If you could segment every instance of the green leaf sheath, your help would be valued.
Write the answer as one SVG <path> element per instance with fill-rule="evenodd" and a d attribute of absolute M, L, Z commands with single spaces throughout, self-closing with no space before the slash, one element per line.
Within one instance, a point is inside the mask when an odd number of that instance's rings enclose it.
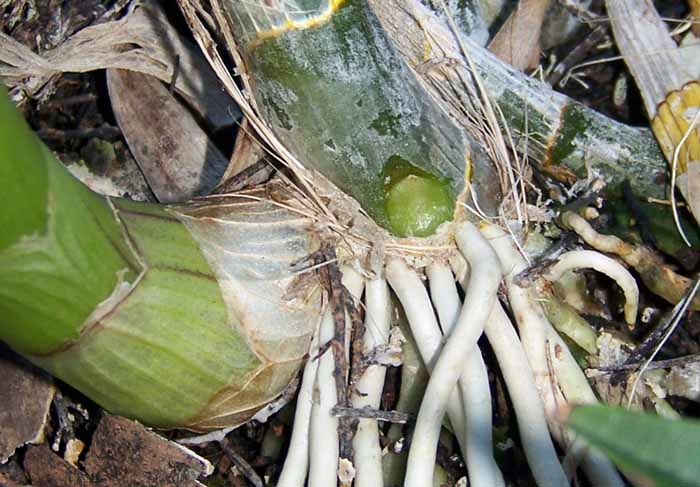
<path fill-rule="evenodd" d="M 700 422 L 696 420 L 669 420 L 653 415 L 629 411 L 622 408 L 599 406 L 582 406 L 573 409 L 568 420 L 568 425 L 591 444 L 604 452 L 623 469 L 632 473 L 641 474 L 655 481 L 655 485 L 661 487 L 672 487 L 697 486 L 700 478 L 700 464 L 697 457 L 700 446 Z"/>
<path fill-rule="evenodd" d="M 462 133 L 448 116 L 436 106 L 392 46 L 364 0 L 297 2 L 300 11 L 305 6 L 311 11 L 303 14 L 291 10 L 271 12 L 261 0 L 250 2 L 227 1 L 225 5 L 235 33 L 241 42 L 258 104 L 277 135 L 294 155 L 306 166 L 317 170 L 358 201 L 376 222 L 399 235 L 425 236 L 432 233 L 438 225 L 452 216 L 455 200 L 464 188 L 465 169 L 469 148 Z M 425 204 L 412 204 L 412 195 L 405 191 L 388 202 L 385 180 L 388 165 L 397 158 L 416 170 L 409 175 L 424 182 L 413 187 Z M 413 206 L 416 221 L 406 221 L 406 211 L 394 214 L 394 207 Z"/>
<path fill-rule="evenodd" d="M 182 427 L 199 431 L 241 424 L 285 389 L 303 362 L 318 314 L 318 295 L 286 297 L 287 289 L 295 280 L 289 264 L 306 257 L 318 247 L 308 221 L 263 199 L 264 193 L 170 207 L 97 196 L 72 177 L 31 132 L 4 94 L 0 98 L 0 184 L 12 194 L 0 213 L 3 229 L 0 250 L 0 338 L 26 357 L 90 397 L 107 410 L 162 428 Z M 311 282 L 308 289 L 319 289 Z"/>
<path fill-rule="evenodd" d="M 3 339 L 12 347 L 25 354 L 47 354 L 77 339 L 82 325 L 96 306 L 111 294 L 120 279 L 133 282 L 140 270 L 139 265 L 124 239 L 121 228 L 107 202 L 87 189 L 56 162 L 48 150 L 39 142 L 11 103 L 3 88 L 0 98 L 0 184 L 6 197 L 0 216 L 0 314 L 3 330 Z"/>

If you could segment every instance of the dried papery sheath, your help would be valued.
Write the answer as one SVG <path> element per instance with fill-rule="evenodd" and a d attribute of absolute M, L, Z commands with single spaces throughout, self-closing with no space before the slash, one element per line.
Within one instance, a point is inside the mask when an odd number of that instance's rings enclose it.
<path fill-rule="evenodd" d="M 692 31 L 695 36 L 700 36 L 700 0 L 688 0 L 689 7 L 691 12 L 691 20 L 694 22 L 692 27 Z"/>
<path fill-rule="evenodd" d="M 374 220 L 397 235 L 428 236 L 441 223 L 452 218 L 455 200 L 465 187 L 465 174 L 469 173 L 469 147 L 464 134 L 426 92 L 390 43 L 365 0 L 250 1 L 244 2 L 226 0 L 225 9 L 241 48 L 257 103 L 274 132 L 291 152 L 305 165 L 320 172 L 345 192 L 356 198 Z M 492 170 L 486 162 L 473 166 L 475 185 Z M 411 218 L 407 218 L 403 208 L 412 205 Z"/>
<path fill-rule="evenodd" d="M 163 428 L 181 427 L 199 431 L 241 424 L 285 390 L 304 361 L 320 306 L 313 272 L 297 278 L 290 265 L 305 258 L 319 246 L 309 220 L 271 200 L 267 191 L 256 191 L 179 206 L 161 206 L 102 197 L 88 190 L 70 175 L 36 139 L 3 94 L 0 98 L 0 181 L 14 181 L 8 189 L 15 203 L 0 215 L 3 231 L 0 242 L 0 338 L 26 357 L 87 395 L 109 411 L 137 419 L 148 425 Z M 309 280 L 300 287 L 299 279 Z"/>
<path fill-rule="evenodd" d="M 618 47 L 641 92 L 653 131 L 666 157 L 676 174 L 675 183 L 689 204 L 697 221 L 700 214 L 700 128 L 698 122 L 700 107 L 700 82 L 687 70 L 677 46 L 655 8 L 652 1 L 608 0 L 606 4 Z"/>

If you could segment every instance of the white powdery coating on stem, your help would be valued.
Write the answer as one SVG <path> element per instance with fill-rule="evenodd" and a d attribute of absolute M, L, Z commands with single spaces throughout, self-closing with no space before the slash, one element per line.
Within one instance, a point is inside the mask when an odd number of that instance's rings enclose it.
<path fill-rule="evenodd" d="M 431 301 L 423 283 L 416 271 L 410 268 L 402 260 L 394 259 L 388 262 L 386 266 L 386 276 L 390 284 L 400 301 L 405 313 L 419 352 L 428 372 L 432 372 L 435 361 L 442 347 L 443 336 L 434 313 Z M 466 440 L 465 436 L 464 409 L 461 398 L 457 390 L 453 390 L 446 410 L 455 435 L 462 451 L 466 457 Z"/>
<path fill-rule="evenodd" d="M 617 261 L 598 252 L 586 250 L 580 250 L 578 251 L 570 251 L 560 256 L 557 263 L 553 266 L 545 277 L 551 281 L 556 281 L 568 270 L 587 268 L 591 268 L 606 275 L 615 281 L 623 291 L 626 302 L 624 308 L 625 319 L 630 326 L 635 323 L 637 314 L 639 299 L 639 293 L 636 281 L 626 268 Z"/>
<path fill-rule="evenodd" d="M 470 484 L 476 486 L 500 486 L 505 485 L 502 475 L 493 457 L 492 408 L 487 369 L 478 346 L 470 352 L 465 351 L 466 356 L 459 382 L 459 386 L 464 404 L 466 449 L 465 458 L 469 475 Z M 462 304 L 459 297 L 452 272 L 446 264 L 432 263 L 426 270 L 429 280 L 432 301 L 442 324 L 445 335 L 448 336 L 457 322 Z"/>
<path fill-rule="evenodd" d="M 408 464 L 404 486 L 409 487 L 432 486 L 433 475 L 441 424 L 450 396 L 456 385 L 462 370 L 461 362 L 464 356 L 464 350 L 469 350 L 474 348 L 495 300 L 500 277 L 498 262 L 494 252 L 473 224 L 466 222 L 459 225 L 455 235 L 459 248 L 469 263 L 472 270 L 462 312 L 456 325 L 439 356 L 432 373 L 419 412 L 409 453 Z"/>
<path fill-rule="evenodd" d="M 379 431 L 376 419 L 360 418 L 353 442 L 355 467 L 356 471 L 355 487 L 381 487 L 383 483 L 382 462 L 382 451 L 379 441 Z M 387 343 L 391 318 L 391 310 L 388 285 L 384 279 L 378 279 L 367 282 L 365 299 L 366 311 L 365 325 L 366 329 L 363 342 L 363 353 L 367 354 L 376 347 Z M 375 365 L 370 365 L 358 382 L 356 387 L 360 394 L 354 394 L 352 398 L 352 405 L 356 408 L 368 407 L 379 409 L 386 371 L 385 366 Z"/>

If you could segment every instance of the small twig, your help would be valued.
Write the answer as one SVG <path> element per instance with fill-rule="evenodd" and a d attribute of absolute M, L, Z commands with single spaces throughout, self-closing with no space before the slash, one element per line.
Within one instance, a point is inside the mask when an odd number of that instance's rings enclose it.
<path fill-rule="evenodd" d="M 353 374 L 351 375 L 358 378 L 362 376 L 369 367 L 373 365 L 386 366 L 399 366 L 401 363 L 394 363 L 392 359 L 387 360 L 387 355 L 396 353 L 400 355 L 400 351 L 396 351 L 392 345 L 388 344 L 384 344 L 374 348 L 369 352 L 360 357 L 356 364 L 354 359 L 353 362 Z M 351 392 L 357 392 L 356 389 L 357 382 L 351 382 L 352 389 Z"/>
<path fill-rule="evenodd" d="M 93 102 L 97 99 L 97 95 L 93 93 L 86 93 L 62 98 L 56 98 L 49 101 L 47 105 L 51 108 L 70 106 L 73 105 L 84 104 Z"/>
<path fill-rule="evenodd" d="M 168 90 L 171 95 L 174 93 L 177 81 L 179 76 L 180 70 L 180 55 L 176 55 L 175 58 L 173 68 L 173 72 L 169 86 Z"/>
<path fill-rule="evenodd" d="M 656 239 L 651 229 L 651 223 L 649 217 L 642 208 L 632 190 L 629 180 L 627 178 L 623 183 L 622 187 L 625 203 L 632 214 L 637 224 L 643 242 L 651 246 L 656 246 Z"/>
<path fill-rule="evenodd" d="M 231 178 L 215 190 L 219 194 L 231 193 L 266 182 L 274 173 L 277 169 L 268 161 L 262 158 L 261 160 L 249 166 Z"/>
<path fill-rule="evenodd" d="M 608 26 L 604 25 L 600 25 L 596 27 L 557 64 L 548 76 L 547 81 L 554 87 L 564 78 L 571 68 L 581 63 L 592 50 L 599 44 L 609 38 Z"/>
<path fill-rule="evenodd" d="M 575 0 L 556 0 L 559 4 L 571 13 L 576 16 L 587 22 L 597 21 L 602 17 L 590 11 L 582 2 Z"/>
<path fill-rule="evenodd" d="M 698 353 L 670 359 L 653 361 L 647 366 L 647 370 L 664 369 L 675 367 L 682 367 L 700 362 L 700 353 Z M 625 363 L 618 365 L 594 367 L 590 367 L 590 369 L 606 373 L 611 373 L 634 370 L 643 365 L 643 362 L 639 362 L 629 363 L 630 364 Z"/>
<path fill-rule="evenodd" d="M 58 451 L 58 450 L 63 439 L 65 444 L 71 439 L 75 438 L 74 429 L 69 417 L 69 412 L 70 402 L 66 400 L 60 392 L 57 392 L 54 398 L 53 404 L 58 424 L 58 428 L 56 432 L 52 446 L 53 451 Z"/>
<path fill-rule="evenodd" d="M 685 314 L 697 291 L 700 284 L 700 278 L 697 278 L 692 286 L 689 286 L 684 296 L 668 314 L 661 319 L 657 325 L 647 336 L 642 343 L 637 346 L 623 363 L 619 366 L 621 369 L 632 364 L 641 363 L 648 354 L 658 348 L 660 343 L 663 343 L 677 326 Z M 624 372 L 620 372 L 611 374 L 610 381 L 611 385 L 615 386 L 621 382 Z M 647 362 L 643 368 L 648 368 L 650 362 Z"/>
<path fill-rule="evenodd" d="M 548 271 L 550 267 L 556 264 L 558 257 L 572 245 L 578 238 L 576 234 L 570 233 L 566 233 L 564 236 L 552 245 L 535 261 L 525 269 L 513 277 L 513 283 L 518 286 L 524 288 L 529 287 L 535 279 Z"/>
<path fill-rule="evenodd" d="M 121 130 L 117 127 L 107 125 L 103 125 L 99 127 L 87 129 L 77 129 L 61 130 L 50 128 L 48 128 L 37 131 L 37 135 L 44 140 L 90 139 L 95 137 L 110 140 L 118 138 L 121 134 Z"/>
<path fill-rule="evenodd" d="M 227 440 L 224 440 L 219 443 L 223 451 L 234 464 L 245 478 L 255 487 L 264 487 L 264 482 L 247 461 L 227 444 Z"/>
<path fill-rule="evenodd" d="M 337 405 L 349 407 L 349 395 L 346 381 L 349 375 L 349 368 L 345 351 L 346 336 L 345 315 L 346 309 L 353 318 L 354 303 L 349 293 L 342 283 L 342 274 L 336 262 L 337 258 L 334 247 L 330 245 L 325 245 L 310 258 L 318 267 L 318 271 L 329 292 L 331 309 L 335 325 L 335 335 L 331 345 L 335 365 L 333 373 L 336 385 Z M 340 418 L 338 424 L 338 432 L 340 445 L 339 450 L 340 458 L 352 460 L 352 440 L 355 423 L 347 418 Z"/>
<path fill-rule="evenodd" d="M 367 407 L 363 408 L 358 408 L 335 406 L 330 413 L 339 418 L 362 418 L 375 419 L 379 421 L 383 421 L 392 423 L 405 424 L 415 421 L 415 415 L 391 410 L 378 410 Z"/>

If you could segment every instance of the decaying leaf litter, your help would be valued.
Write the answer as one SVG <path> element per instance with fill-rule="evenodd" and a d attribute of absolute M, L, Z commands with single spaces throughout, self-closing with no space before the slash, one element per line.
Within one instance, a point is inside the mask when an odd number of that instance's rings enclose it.
<path fill-rule="evenodd" d="M 490 126 L 492 138 L 486 138 L 486 150 L 489 154 L 491 158 L 496 158 L 497 155 L 509 157 L 514 157 L 508 152 L 507 145 L 521 147 L 525 144 L 525 148 L 531 143 L 530 150 L 532 151 L 531 158 L 531 162 L 536 161 L 539 156 L 545 158 L 539 160 L 539 168 L 537 161 L 534 164 L 535 169 L 544 170 L 545 173 L 552 174 L 559 177 L 563 180 L 570 183 L 577 177 L 576 171 L 582 167 L 589 170 L 588 174 L 581 173 L 577 176 L 592 176 L 593 171 L 590 168 L 597 169 L 597 164 L 604 164 L 600 167 L 605 167 L 605 164 L 610 164 L 605 158 L 591 157 L 590 153 L 577 155 L 582 161 L 577 163 L 574 159 L 564 159 L 564 163 L 569 166 L 562 166 L 564 169 L 557 170 L 556 166 L 553 168 L 552 164 L 557 164 L 561 162 L 556 160 L 552 161 L 549 153 L 544 153 L 536 147 L 537 139 L 538 135 L 544 137 L 543 141 L 552 140 L 547 138 L 548 132 L 543 133 L 536 124 L 539 122 L 537 114 L 544 114 L 542 119 L 547 120 L 545 115 L 555 106 L 563 107 L 569 104 L 563 97 L 557 101 L 556 96 L 554 103 L 542 104 L 544 98 L 540 98 L 540 105 L 534 104 L 540 109 L 532 112 L 524 111 L 525 115 L 520 115 L 519 120 L 514 119 L 519 118 L 511 111 L 509 114 L 505 109 L 511 107 L 501 108 L 505 116 L 508 121 L 515 120 L 519 123 L 514 123 L 511 134 L 506 136 L 501 142 L 493 142 L 494 126 Z M 416 72 L 425 79 L 427 84 L 432 87 L 433 93 L 440 99 L 446 100 L 447 110 L 453 115 L 455 119 L 464 121 L 464 125 L 472 128 L 471 136 L 478 140 L 484 140 L 483 133 L 489 130 L 488 121 L 485 125 L 483 121 L 475 121 L 470 116 L 469 105 L 465 105 L 465 100 L 457 97 L 461 89 L 458 84 L 465 83 L 469 78 L 469 71 L 466 69 L 467 78 L 464 73 L 457 72 L 460 68 L 461 64 L 457 62 L 458 70 L 444 69 L 446 64 L 449 68 L 449 62 L 440 62 L 438 57 L 437 66 L 431 66 L 432 62 L 428 61 L 424 64 L 416 66 Z M 596 236 L 589 230 L 575 230 L 580 233 L 589 244 L 596 248 L 619 255 L 638 272 L 639 272 L 643 281 L 645 276 L 649 277 L 652 270 L 656 271 L 660 270 L 665 280 L 660 281 L 666 285 L 671 286 L 677 294 L 671 297 L 667 297 L 660 293 L 664 298 L 669 300 L 671 303 L 675 303 L 682 294 L 687 285 L 687 281 L 679 282 L 677 281 L 683 277 L 675 273 L 672 267 L 667 264 L 664 264 L 660 257 L 654 257 L 656 265 L 651 266 L 646 262 L 644 258 L 637 258 L 637 263 L 641 262 L 641 265 L 647 264 L 647 272 L 639 269 L 630 260 L 636 258 L 629 256 L 638 255 L 653 255 L 649 249 L 643 249 L 636 253 L 630 250 L 632 247 L 628 244 L 621 242 L 614 244 L 607 240 L 603 239 L 597 237 L 590 241 L 586 237 L 591 238 L 591 235 Z M 622 315 L 616 307 L 614 295 L 612 302 L 604 298 L 601 302 L 600 295 L 594 295 L 597 293 L 592 293 L 596 299 L 591 299 L 588 294 L 580 292 L 581 280 L 575 277 L 568 276 L 568 284 L 563 282 L 558 282 L 555 287 L 555 292 L 559 292 L 559 296 L 563 295 L 567 296 L 567 303 L 577 305 L 580 312 L 584 310 L 587 315 L 595 315 L 602 316 L 604 320 L 612 321 L 616 318 L 620 323 L 622 320 Z M 361 218 L 362 213 L 357 211 L 351 212 L 347 212 L 347 208 L 342 212 L 334 211 L 333 205 L 330 205 L 330 214 L 323 214 L 322 216 L 331 220 L 326 223 L 334 234 L 340 234 L 344 240 L 350 240 L 350 243 L 347 244 L 354 253 L 349 254 L 355 256 L 360 255 L 368 249 L 372 247 L 372 239 L 368 240 L 362 232 L 363 228 L 363 219 L 358 217 L 358 214 Z M 529 182 L 526 178 L 522 177 L 523 173 L 529 169 L 521 163 L 519 159 L 515 158 L 516 163 L 515 166 L 511 166 L 511 173 L 505 172 L 502 180 L 506 181 L 505 187 L 507 188 L 507 181 L 513 181 L 516 177 L 523 190 L 519 193 L 515 192 L 511 193 L 513 195 L 510 206 L 506 206 L 504 210 L 518 211 L 519 208 L 521 214 L 531 218 L 535 221 L 542 219 L 541 212 L 537 212 L 537 208 L 533 206 L 525 206 L 519 207 L 525 203 L 524 194 L 529 193 L 532 195 L 539 196 L 543 195 L 541 187 L 538 193 L 534 186 L 530 187 Z M 440 245 L 436 245 L 422 250 L 423 256 L 414 246 L 400 245 L 392 245 L 392 241 L 379 246 L 385 248 L 371 254 L 375 258 L 371 262 L 380 261 L 373 267 L 369 267 L 372 271 L 380 270 L 376 275 L 381 275 L 381 261 L 383 255 L 388 256 L 395 256 L 406 250 L 412 258 L 410 263 L 414 265 L 417 264 L 421 267 L 430 263 L 431 258 L 443 252 Z M 589 208 L 582 212 L 582 208 L 577 208 L 578 205 L 584 207 L 597 203 L 597 199 L 603 194 L 607 195 L 611 193 L 614 194 L 609 188 L 614 183 L 620 181 L 621 177 L 619 173 L 610 175 L 607 171 L 601 170 L 599 174 L 605 179 L 607 175 L 608 193 L 601 193 L 596 191 L 595 183 L 590 180 L 585 182 L 589 184 L 593 183 L 593 186 L 588 186 L 589 194 L 584 194 L 579 201 L 582 203 L 580 205 L 574 204 L 572 209 L 583 213 L 583 215 L 589 219 L 593 218 L 594 224 L 605 218 L 605 214 L 596 218 L 596 213 L 600 214 L 600 208 L 596 209 Z M 452 56 L 443 56 L 449 59 L 461 59 L 462 55 L 460 53 L 464 48 L 463 42 L 469 42 L 469 40 L 459 42 L 449 41 L 450 30 L 444 27 L 438 28 L 431 24 L 431 18 L 427 16 L 421 19 L 426 21 L 422 23 L 416 22 L 419 28 L 423 29 L 427 28 L 425 22 L 427 22 L 429 27 L 433 27 L 428 31 L 437 36 L 442 35 L 445 37 L 439 37 L 439 42 L 431 46 L 431 49 L 442 48 L 452 52 Z M 646 155 L 647 159 L 642 159 L 642 163 L 647 165 L 647 171 L 652 170 L 658 171 L 663 170 L 663 160 L 657 157 L 658 154 L 654 152 L 653 146 L 647 142 L 632 142 L 642 144 L 641 146 L 632 146 L 635 147 L 647 147 L 648 149 L 642 152 Z M 418 43 L 410 44 L 417 39 L 423 39 L 420 37 L 413 37 L 408 35 L 399 38 L 395 37 L 391 39 L 403 46 L 403 54 L 409 57 L 407 59 L 421 59 L 420 55 L 412 58 L 409 54 L 412 52 L 423 52 L 425 48 Z M 639 139 L 640 141 L 651 140 L 649 135 L 642 132 L 626 129 L 623 127 L 612 124 L 607 126 L 609 130 L 618 130 L 629 136 L 629 140 Z M 329 208 L 326 202 L 329 200 L 324 192 L 329 191 L 326 185 L 317 186 L 313 184 L 307 188 L 311 187 L 317 192 L 318 198 L 314 201 L 313 199 L 311 204 L 325 203 L 324 207 Z M 440 276 L 445 276 L 445 274 L 440 274 L 440 269 L 431 269 L 428 265 L 427 273 L 431 283 L 431 294 L 433 291 L 433 287 L 438 285 L 441 281 Z M 638 191 L 637 196 L 640 195 L 639 189 L 644 187 L 645 181 L 649 181 L 648 177 L 645 178 L 639 171 L 635 172 L 633 171 L 636 178 L 631 180 L 631 185 Z M 570 111 L 584 113 L 587 120 L 592 120 L 593 126 L 597 123 L 605 125 L 606 122 L 601 118 L 587 112 L 582 108 L 575 108 Z M 443 318 L 444 308 L 439 304 L 440 298 L 433 296 L 432 301 L 436 309 L 441 323 L 450 322 L 448 318 Z M 381 15 L 383 5 L 390 5 L 386 3 L 376 6 L 376 12 L 379 18 L 389 23 L 384 25 L 387 29 L 391 29 L 391 21 L 401 16 L 396 15 L 391 18 L 383 18 Z M 545 195 L 549 196 L 564 192 L 566 188 L 562 186 L 545 186 Z M 596 330 L 591 328 L 584 320 L 576 330 L 584 330 L 582 333 L 590 335 L 591 333 L 595 334 Z M 310 176 L 304 172 L 301 175 L 301 181 L 307 185 L 310 180 L 318 185 L 316 176 Z M 592 144 L 596 141 L 601 141 L 601 134 L 595 134 L 591 135 L 585 135 L 583 140 L 586 140 Z M 408 17 L 416 17 L 416 11 L 406 12 L 409 9 L 402 9 L 398 2 L 395 12 L 405 12 Z M 520 78 L 511 71 L 501 69 L 501 73 L 505 73 L 514 80 L 523 80 L 526 78 Z M 266 134 L 273 140 L 268 141 L 272 147 L 278 149 L 281 147 L 275 144 L 280 144 L 273 138 L 272 131 Z M 549 131 L 555 135 L 554 140 L 561 136 L 556 134 L 561 130 L 546 124 L 543 127 L 547 126 Z M 282 151 L 283 157 L 290 158 L 291 162 L 295 165 L 294 154 Z M 550 362 L 543 365 L 551 368 L 552 356 L 557 357 L 557 353 L 553 353 L 549 356 L 544 357 Z M 463 268 L 458 263 L 453 266 L 458 273 L 458 277 L 462 276 L 461 281 L 467 279 L 458 272 Z M 397 265 L 400 269 L 400 262 L 394 261 L 391 268 L 394 271 L 386 271 L 397 273 Z M 575 397 L 576 391 L 567 391 L 563 394 L 568 398 Z M 639 219 L 640 214 L 638 209 L 630 210 L 634 215 L 634 219 Z M 479 59 L 475 60 L 479 63 L 494 63 L 488 57 L 486 60 Z M 650 195 L 659 197 L 661 192 L 656 187 Z M 517 296 L 510 295 L 511 306 L 515 306 L 512 302 L 518 300 Z M 348 256 L 336 251 L 341 259 L 347 259 Z M 417 291 L 423 286 L 418 279 L 418 285 L 413 289 Z M 578 317 L 577 313 L 573 312 L 569 309 L 569 316 Z M 300 167 L 292 166 L 292 168 L 298 172 L 304 170 Z M 251 125 L 259 131 L 262 127 L 254 123 Z M 157 195 L 157 191 L 153 187 L 154 183 L 150 181 L 152 191 Z M 658 406 L 658 404 L 663 404 L 663 401 L 654 401 L 657 405 L 657 409 L 664 406 Z M 422 47 L 423 50 L 419 51 L 411 50 L 415 47 Z M 485 76 L 484 81 L 488 89 L 488 84 L 489 78 Z M 490 123 L 499 123 L 500 119 L 496 118 L 495 120 L 491 120 Z M 534 94 L 539 91 L 535 88 L 529 87 Z M 525 340 L 527 338 L 523 334 L 523 330 L 521 330 L 521 339 Z M 579 184 L 579 187 L 586 190 L 586 184 Z M 556 351 L 556 347 L 566 347 L 566 345 L 558 344 L 554 346 Z M 570 137 L 565 142 L 574 145 Z M 457 296 L 456 306 L 459 306 L 459 295 L 455 293 Z M 508 475 L 508 470 L 501 465 L 501 468 L 504 468 L 504 474 Z M 352 221 L 354 227 L 350 228 L 347 224 Z M 652 282 L 658 284 L 659 279 L 654 280 L 652 275 Z M 518 293 L 517 289 L 508 291 L 510 293 Z M 643 330 L 633 329 L 635 333 L 643 332 Z M 653 184 L 646 183 L 648 188 L 653 188 Z M 447 267 L 446 271 L 448 276 L 452 273 Z M 656 396 L 652 396 L 652 400 L 657 399 L 663 399 Z M 535 271 L 535 279 L 542 279 L 536 277 L 540 274 Z M 343 249 L 343 242 L 340 243 L 339 249 Z M 482 138 L 479 139 L 479 130 L 481 130 Z M 574 140 L 580 135 L 573 134 Z M 408 330 L 404 328 L 404 333 L 409 334 Z M 531 134 L 528 129 L 535 128 Z M 529 82 L 525 81 L 524 84 L 526 88 Z M 416 5 L 415 8 L 420 9 L 421 5 Z M 526 95 L 525 100 L 532 101 Z M 591 146 L 591 151 L 595 151 L 595 147 Z M 571 227 L 571 221 L 565 225 Z M 367 293 L 367 299 L 369 299 L 369 287 Z M 359 296 L 361 291 L 357 292 L 353 293 Z M 464 401 L 470 400 L 466 395 Z M 390 6 L 386 8 L 385 12 L 389 11 Z M 474 469 L 470 469 L 469 473 L 472 474 Z M 476 93 L 478 101 L 480 93 Z M 473 98 L 468 103 L 474 103 Z M 335 196 L 337 196 L 337 193 L 329 193 Z M 369 308 L 369 302 L 364 304 Z M 606 329 L 611 328 L 615 328 L 608 325 Z M 659 394 L 659 389 L 656 389 L 656 394 Z M 267 133 L 263 129 L 263 136 Z M 343 320 L 336 320 L 336 324 L 340 321 L 345 321 Z M 493 318 L 492 322 L 499 321 Z M 430 6 L 435 9 L 435 4 Z M 555 118 L 550 112 L 550 117 Z M 555 319 L 550 316 L 550 321 Z M 484 211 L 479 209 L 477 206 L 477 211 Z M 627 347 L 631 345 L 623 345 L 623 347 Z M 328 352 L 325 356 L 331 356 Z M 542 369 L 546 372 L 550 369 Z M 521 438 L 521 441 L 525 441 L 525 438 Z M 659 307 L 664 309 L 663 304 Z M 555 336 L 550 339 L 556 340 Z M 451 278 L 451 279 L 454 284 L 454 278 Z M 655 305 L 658 302 L 652 301 Z M 341 358 L 340 357 L 336 354 L 336 358 Z M 517 411 L 517 404 L 514 405 Z M 434 2 L 433 3 L 438 4 L 441 2 Z M 173 73 L 178 70 L 173 69 Z M 642 191 L 641 195 L 646 195 Z M 408 306 L 405 302 L 403 306 Z M 185 7 L 188 5 L 183 2 Z M 603 244 L 599 243 L 602 239 Z M 505 369 L 502 373 L 506 374 Z M 397 22 L 396 25 L 402 25 Z M 513 185 L 514 188 L 519 185 Z M 522 430 L 520 435 L 523 436 Z M 337 215 L 341 215 L 340 219 Z M 406 279 L 398 279 L 403 281 Z M 560 290 L 558 286 L 562 286 Z M 510 390 L 509 393 L 514 394 Z M 590 158 L 587 161 L 586 157 Z M 603 206 L 603 211 L 606 209 Z M 436 327 L 437 331 L 440 328 Z M 419 348 L 422 345 L 418 344 Z M 502 369 L 505 366 L 501 365 Z M 395 287 L 397 285 L 391 284 Z M 400 292 L 395 289 L 397 293 Z M 488 328 L 486 332 L 488 335 Z M 555 402 L 557 400 L 555 395 Z M 581 164 L 578 166 L 575 164 Z M 617 330 L 619 332 L 619 326 Z M 595 345 L 598 346 L 597 342 Z"/>

